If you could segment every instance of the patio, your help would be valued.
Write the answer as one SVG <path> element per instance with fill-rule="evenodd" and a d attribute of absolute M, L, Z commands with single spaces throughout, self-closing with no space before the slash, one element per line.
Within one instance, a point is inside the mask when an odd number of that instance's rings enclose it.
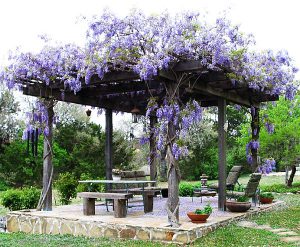
<path fill-rule="evenodd" d="M 126 218 L 114 218 L 113 211 L 107 212 L 105 206 L 100 201 L 96 205 L 96 216 L 84 216 L 82 212 L 82 204 L 66 206 L 58 206 L 53 208 L 53 211 L 38 211 L 34 210 L 28 211 L 27 210 L 10 212 L 7 216 L 7 228 L 9 232 L 16 232 L 56 234 L 70 234 L 75 236 L 104 237 L 115 239 L 128 239 L 161 241 L 182 244 L 191 243 L 197 239 L 218 228 L 227 225 L 231 222 L 250 217 L 255 214 L 265 211 L 273 210 L 284 205 L 283 201 L 277 201 L 272 204 L 253 206 L 247 213 L 233 213 L 226 211 L 218 211 L 218 206 L 217 197 L 204 197 L 202 204 L 197 196 L 192 203 L 192 198 L 188 197 L 180 197 L 180 220 L 181 224 L 178 228 L 170 227 L 167 221 L 167 213 L 165 207 L 167 199 L 158 197 L 154 199 L 154 210 L 150 213 L 144 214 L 143 207 L 134 207 L 128 209 L 128 214 Z M 185 213 L 189 211 L 193 211 L 197 208 L 202 207 L 209 203 L 213 208 L 213 212 L 208 219 L 207 223 L 197 224 L 191 223 Z M 136 201 L 132 204 L 140 203 L 140 201 Z"/>

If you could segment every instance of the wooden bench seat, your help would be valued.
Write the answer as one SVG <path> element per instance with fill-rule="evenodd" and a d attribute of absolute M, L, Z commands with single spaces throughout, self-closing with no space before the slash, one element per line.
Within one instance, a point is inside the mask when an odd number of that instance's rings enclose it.
<path fill-rule="evenodd" d="M 95 215 L 95 200 L 99 198 L 108 199 L 112 199 L 114 203 L 114 216 L 117 218 L 122 218 L 126 217 L 127 213 L 126 201 L 130 198 L 134 197 L 133 196 L 132 193 L 110 193 L 90 192 L 82 192 L 77 195 L 82 198 L 83 198 L 83 211 L 84 215 Z"/>

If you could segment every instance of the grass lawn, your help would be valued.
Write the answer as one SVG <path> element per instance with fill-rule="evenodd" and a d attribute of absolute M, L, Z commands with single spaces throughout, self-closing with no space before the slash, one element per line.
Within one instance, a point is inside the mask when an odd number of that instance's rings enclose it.
<path fill-rule="evenodd" d="M 41 247 L 62 246 L 145 246 L 165 246 L 165 244 L 140 241 L 120 240 L 110 240 L 103 238 L 96 239 L 92 238 L 52 235 L 28 235 L 23 233 L 3 234 L 0 233 L 0 246 L 13 246 L 32 247 L 37 246 Z M 279 240 L 279 236 L 270 232 L 263 230 L 244 228 L 239 227 L 233 224 L 226 227 L 219 229 L 196 241 L 192 246 L 218 247 L 243 246 L 287 246 L 292 247 L 298 245 L 284 243 Z M 300 215 L 300 199 L 299 195 L 281 195 L 277 194 L 276 199 L 286 200 L 288 207 L 283 210 L 279 210 L 272 212 L 262 214 L 258 216 L 252 217 L 251 221 L 255 221 L 259 224 L 268 224 L 275 228 L 280 228 L 282 227 L 290 229 L 300 234 L 300 227 L 299 223 Z"/>
<path fill-rule="evenodd" d="M 13 246 L 32 247 L 36 246 L 40 247 L 63 246 L 111 246 L 145 246 L 165 246 L 165 244 L 142 241 L 122 240 L 111 240 L 103 238 L 93 238 L 75 237 L 67 235 L 63 236 L 57 235 L 33 235 L 21 233 L 16 233 L 8 234 L 0 233 L 0 247 L 5 246 Z M 268 231 L 256 229 L 252 229 L 239 227 L 235 224 L 232 224 L 226 227 L 221 228 L 196 241 L 190 246 L 219 247 L 242 246 L 283 246 L 296 247 L 296 244 L 281 242 L 279 236 Z M 261 224 L 267 224 L 274 228 L 286 228 L 296 232 L 300 235 L 300 198 L 299 194 L 275 194 L 276 199 L 283 200 L 287 203 L 287 208 L 271 212 L 261 214 L 248 220 Z M 262 179 L 262 185 L 281 183 L 283 183 L 284 176 L 264 176 Z M 248 177 L 242 177 L 239 182 L 243 183 L 248 181 Z M 0 206 L 0 215 L 5 213 L 7 210 Z M 300 182 L 300 176 L 296 176 L 295 182 Z M 175 245 L 167 245 L 171 247 Z"/>

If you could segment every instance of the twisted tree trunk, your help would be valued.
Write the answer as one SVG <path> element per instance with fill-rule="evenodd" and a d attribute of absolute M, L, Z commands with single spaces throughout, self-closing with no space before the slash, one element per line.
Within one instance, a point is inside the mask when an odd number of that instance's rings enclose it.
<path fill-rule="evenodd" d="M 167 167 L 166 158 L 167 148 L 166 148 L 161 151 L 160 166 L 160 181 L 162 182 L 166 182 L 167 180 Z"/>
<path fill-rule="evenodd" d="M 170 121 L 168 125 L 167 142 L 167 156 L 168 170 L 167 174 L 168 178 L 168 198 L 167 203 L 168 221 L 172 227 L 179 227 L 179 183 L 180 179 L 179 164 L 178 160 L 176 160 L 172 152 L 172 147 L 176 140 L 176 127 L 173 121 Z M 172 99 L 173 102 L 176 101 L 176 84 L 173 82 L 169 82 L 171 83 L 166 84 L 167 91 L 169 99 L 169 103 Z"/>
<path fill-rule="evenodd" d="M 54 113 L 53 109 L 54 105 L 54 101 L 50 99 L 46 100 L 45 98 L 44 103 L 44 104 L 47 110 L 48 116 L 48 126 L 47 126 L 49 131 L 47 137 L 45 134 L 44 139 L 43 162 L 43 188 L 40 200 L 37 207 L 37 210 L 41 210 L 42 207 L 44 211 L 52 211 L 52 191 L 53 169 L 52 158 L 53 154 L 52 149 L 53 127 L 53 123 Z"/>
<path fill-rule="evenodd" d="M 156 150 L 156 146 L 154 134 L 153 130 L 155 125 L 157 121 L 157 118 L 152 116 L 150 118 L 150 126 L 151 130 L 150 139 L 150 156 L 149 154 L 150 159 L 149 163 L 150 167 L 150 180 L 155 181 L 157 181 L 157 167 Z M 156 187 L 156 183 L 155 183 L 151 185 Z"/>
<path fill-rule="evenodd" d="M 292 187 L 293 180 L 296 173 L 296 165 L 292 165 L 291 168 L 291 173 L 289 178 L 287 182 L 287 186 L 289 187 Z"/>

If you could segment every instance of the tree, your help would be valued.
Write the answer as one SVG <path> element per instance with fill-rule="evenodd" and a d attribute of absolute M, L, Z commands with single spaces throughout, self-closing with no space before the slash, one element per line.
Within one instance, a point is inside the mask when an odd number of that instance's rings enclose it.
<path fill-rule="evenodd" d="M 271 157 L 275 159 L 277 170 L 283 170 L 286 166 L 290 167 L 295 165 L 299 157 L 300 151 L 300 97 L 298 94 L 293 101 L 289 101 L 281 97 L 277 103 L 267 103 L 260 113 L 261 123 L 261 127 L 259 143 L 259 154 L 262 160 Z M 240 139 L 241 148 L 249 141 L 249 124 L 243 124 L 243 135 Z"/>
<path fill-rule="evenodd" d="M 0 178 L 7 182 L 11 186 L 16 187 L 20 187 L 36 185 L 36 186 L 40 187 L 42 178 L 42 167 L 43 159 L 42 161 L 43 145 L 43 138 L 39 138 L 38 149 L 38 156 L 34 157 L 26 152 L 27 147 L 27 142 L 22 140 L 20 135 L 15 139 L 9 145 L 5 146 L 4 150 L 0 155 Z M 53 149 L 55 155 L 53 159 L 53 163 L 56 169 L 65 165 L 68 161 L 68 154 L 65 150 L 61 148 L 54 142 Z"/>
<path fill-rule="evenodd" d="M 0 154 L 3 150 L 3 146 L 4 144 L 8 144 L 12 138 L 16 137 L 17 133 L 19 129 L 19 123 L 16 118 L 16 115 L 19 109 L 19 103 L 15 101 L 12 91 L 6 90 L 4 89 L 4 85 L 0 83 Z"/>

